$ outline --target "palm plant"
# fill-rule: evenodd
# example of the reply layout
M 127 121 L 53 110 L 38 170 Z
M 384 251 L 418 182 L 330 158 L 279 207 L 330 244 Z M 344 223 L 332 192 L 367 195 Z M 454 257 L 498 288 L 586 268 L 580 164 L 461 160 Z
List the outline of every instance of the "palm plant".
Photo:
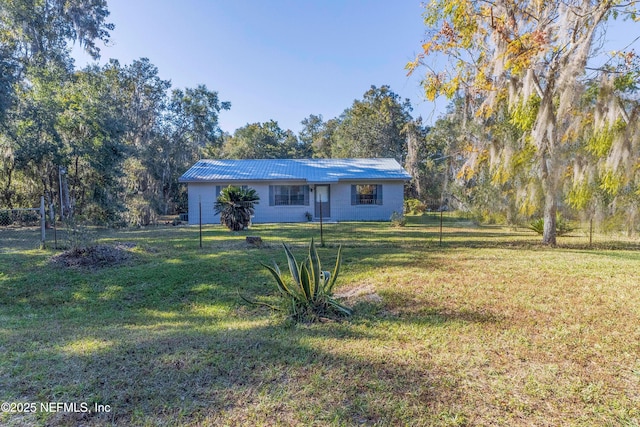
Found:
M 214 205 L 214 210 L 216 214 L 220 214 L 220 222 L 232 231 L 239 231 L 247 228 L 251 221 L 251 217 L 254 213 L 254 205 L 258 204 L 259 197 L 254 189 L 231 186 L 222 189 Z
M 574 229 L 559 213 L 556 217 L 556 235 L 561 236 L 565 235 L 573 231 Z M 534 220 L 529 224 L 528 228 L 534 231 L 539 235 L 543 235 L 544 227 L 544 218 L 539 218 Z
M 292 281 L 287 280 L 282 274 L 277 264 L 273 266 L 263 264 L 275 278 L 277 286 L 284 300 L 285 309 L 294 321 L 315 321 L 324 319 L 348 316 L 352 314 L 352 310 L 333 299 L 333 288 L 338 276 L 342 259 L 340 246 L 337 256 L 335 265 L 332 272 L 322 270 L 319 257 L 312 238 L 307 258 L 299 263 L 289 248 L 283 243 L 287 259 Z

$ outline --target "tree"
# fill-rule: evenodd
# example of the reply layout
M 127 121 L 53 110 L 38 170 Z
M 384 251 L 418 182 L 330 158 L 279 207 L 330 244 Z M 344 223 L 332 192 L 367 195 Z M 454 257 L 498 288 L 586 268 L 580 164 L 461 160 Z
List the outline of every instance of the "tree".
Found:
M 61 82 L 69 76 L 64 68 L 52 64 L 47 67 L 29 67 L 24 73 L 30 84 L 16 86 L 16 101 L 6 115 L 3 128 L 2 143 L 3 168 L 0 174 L 0 178 L 3 182 L 2 189 L 2 199 L 10 207 L 16 202 L 20 204 L 35 204 L 42 194 L 50 195 L 54 192 L 55 179 L 63 152 L 63 143 L 56 127 L 58 118 L 62 111 L 58 90 Z
M 222 151 L 224 157 L 238 159 L 262 159 L 295 158 L 308 157 L 308 148 L 304 144 L 300 144 L 293 131 L 281 129 L 276 121 L 272 120 L 265 123 L 257 123 L 249 124 L 236 130 L 233 136 L 225 141 Z
M 308 118 L 303 119 L 301 123 L 303 127 L 299 134 L 300 143 L 305 147 L 307 152 L 314 157 L 323 157 L 321 156 L 317 156 L 318 150 L 322 144 L 322 136 L 326 125 L 324 124 L 322 115 L 315 115 L 311 114 Z
M 251 221 L 251 217 L 254 213 L 254 205 L 259 204 L 259 197 L 254 189 L 231 186 L 222 189 L 214 205 L 214 210 L 216 214 L 220 214 L 220 222 L 232 231 L 239 231 L 248 227 Z
M 530 153 L 530 159 L 523 159 L 523 164 L 537 173 L 544 199 L 544 225 L 543 242 L 552 245 L 556 243 L 556 212 L 561 198 L 565 171 L 574 148 L 570 142 L 579 140 L 577 125 L 589 123 L 579 117 L 585 112 L 575 107 L 583 105 L 585 71 L 597 38 L 607 20 L 618 14 L 634 14 L 636 2 L 586 0 L 581 2 L 560 1 L 518 2 L 513 0 L 485 1 L 457 0 L 434 0 L 426 6 L 424 18 L 429 31 L 428 38 L 416 60 L 407 65 L 410 72 L 420 68 L 425 69 L 424 88 L 428 100 L 440 95 L 452 97 L 459 93 L 470 104 L 477 103 L 477 115 L 491 131 L 497 115 L 504 114 L 521 131 L 518 150 Z M 484 152 L 505 158 L 500 150 L 491 150 L 490 145 L 496 140 L 489 135 L 472 142 L 474 152 Z M 432 67 L 426 60 L 443 56 L 450 59 L 450 65 L 445 72 Z M 602 123 L 590 122 L 591 126 L 612 125 L 605 119 Z M 626 113 L 617 108 L 614 117 L 624 117 Z
M 110 71 L 119 75 L 121 96 L 125 99 L 124 111 L 128 124 L 126 130 L 125 137 L 127 144 L 137 151 L 141 150 L 149 144 L 159 126 L 168 103 L 168 92 L 171 87 L 171 82 L 160 78 L 158 68 L 145 58 L 133 61 L 131 65 L 121 66 L 117 60 L 110 60 Z
M 105 21 L 109 14 L 104 0 L 70 2 L 66 0 L 0 0 L 0 164 L 2 168 L 0 176 L 2 199 L 9 207 L 14 203 L 33 204 L 44 193 L 52 200 L 60 163 L 64 156 L 63 143 L 58 129 L 59 117 L 63 109 L 63 103 L 59 95 L 60 88 L 70 79 L 73 66 L 69 53 L 69 42 L 77 42 L 95 58 L 99 56 L 98 40 L 106 42 L 114 26 Z
M 166 112 L 168 102 L 168 92 L 171 87 L 170 81 L 161 79 L 158 68 L 146 58 L 142 58 L 122 67 L 118 61 L 112 60 L 110 64 L 110 73 L 118 74 L 120 92 L 123 98 L 123 113 L 127 122 L 124 139 L 130 153 L 124 161 L 122 182 L 127 210 L 125 222 L 139 226 L 151 224 L 156 214 L 161 212 L 162 199 L 160 186 L 154 176 L 154 169 L 150 163 L 160 160 L 152 148 L 156 144 L 156 140 L 161 137 L 162 119 Z
M 640 170 L 637 166 L 640 156 L 640 104 L 638 96 L 640 77 L 640 58 L 633 52 L 617 52 L 607 63 L 599 80 L 592 80 L 588 82 L 583 100 L 590 108 L 589 114 L 583 116 L 582 134 L 569 168 L 572 173 L 571 187 L 567 198 L 570 205 L 581 213 L 583 217 L 599 222 L 621 218 L 630 234 L 634 233 L 640 219 Z
M 363 100 L 356 100 L 351 107 L 343 113 L 334 134 L 334 141 L 331 148 L 332 157 L 385 157 L 394 158 L 403 165 L 406 155 L 406 146 L 403 131 L 404 126 L 412 120 L 410 113 L 412 108 L 408 100 L 403 100 L 387 86 L 380 87 L 372 86 L 364 95 Z
M 78 1 L 71 2 L 67 0 L 43 0 L 35 2 L 31 0 L 0 0 L 0 75 L 0 118 L 10 106 L 15 95 L 14 85 L 23 81 L 28 66 L 42 67 L 56 62 L 57 66 L 64 65 L 67 69 L 71 69 L 68 41 L 77 42 L 94 58 L 98 58 L 100 50 L 96 43 L 97 39 L 104 42 L 109 40 L 109 33 L 115 26 L 105 21 L 109 15 L 106 0 Z
M 62 111 L 59 115 L 56 128 L 64 144 L 64 152 L 57 166 L 64 166 L 65 174 L 59 178 L 62 183 L 69 185 L 69 196 L 72 206 L 64 209 L 67 214 L 79 215 L 96 224 L 119 224 L 122 220 L 121 215 L 125 208 L 124 188 L 122 180 L 125 157 L 133 152 L 125 145 L 125 130 L 128 123 L 124 108 L 126 101 L 121 90 L 120 76 L 110 63 L 102 68 L 91 66 L 74 74 L 60 92 Z
M 174 210 L 177 204 L 186 205 L 186 189 L 178 183 L 178 178 L 196 161 L 201 158 L 201 154 L 206 147 L 220 149 L 222 144 L 222 133 L 218 124 L 219 112 L 230 109 L 230 103 L 220 101 L 217 92 L 208 90 L 203 84 L 195 88 L 188 88 L 184 90 L 173 89 L 167 108 L 159 122 L 142 161 L 148 170 L 155 184 L 157 209 L 165 215 Z
M 409 196 L 413 198 L 419 197 L 423 197 L 426 190 L 424 185 L 425 177 L 421 166 L 425 163 L 427 154 L 425 150 L 425 136 L 427 133 L 427 129 L 424 129 L 421 123 L 421 118 L 407 123 L 402 131 L 406 138 L 407 153 L 405 161 L 405 168 L 412 178 L 408 190 Z

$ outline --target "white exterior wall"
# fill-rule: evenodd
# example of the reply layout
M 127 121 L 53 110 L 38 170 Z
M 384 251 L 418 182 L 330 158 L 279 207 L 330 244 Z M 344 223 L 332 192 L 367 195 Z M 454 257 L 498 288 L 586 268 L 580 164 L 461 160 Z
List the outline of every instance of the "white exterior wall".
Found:
M 403 213 L 404 199 L 404 183 L 396 181 L 355 181 L 349 182 L 330 183 L 331 215 L 324 219 L 328 221 L 389 221 L 393 212 Z M 257 223 L 290 222 L 303 222 L 307 221 L 305 213 L 308 212 L 314 215 L 314 192 L 309 193 L 310 202 L 308 206 L 269 206 L 269 185 L 306 185 L 306 183 L 289 181 L 281 182 L 251 182 L 235 183 L 231 185 L 245 185 L 256 190 L 260 198 L 259 204 L 255 205 L 255 214 L 252 222 Z M 214 215 L 213 206 L 215 202 L 216 186 L 226 187 L 231 183 L 188 183 L 189 224 L 199 224 L 199 200 L 202 204 L 202 224 L 219 224 L 219 215 Z M 383 201 L 382 205 L 351 205 L 351 186 L 355 184 L 382 184 Z M 309 188 L 313 189 L 315 185 L 311 184 Z

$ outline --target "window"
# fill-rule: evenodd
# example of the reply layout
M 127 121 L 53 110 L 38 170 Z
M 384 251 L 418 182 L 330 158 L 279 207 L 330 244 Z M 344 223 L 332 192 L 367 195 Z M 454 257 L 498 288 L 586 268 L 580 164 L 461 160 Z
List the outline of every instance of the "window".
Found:
M 217 199 L 220 195 L 221 192 L 223 188 L 225 188 L 229 186 L 235 186 L 232 184 L 228 184 L 230 185 L 217 185 L 215 188 L 215 198 Z M 248 187 L 247 185 L 243 185 L 239 186 L 235 185 L 237 187 L 239 187 L 245 190 L 249 188 Z
M 382 185 L 370 184 L 363 184 L 359 185 L 351 185 L 351 195 L 352 205 L 382 205 Z
M 270 206 L 298 206 L 309 205 L 309 185 L 273 185 L 269 187 L 270 202 Z

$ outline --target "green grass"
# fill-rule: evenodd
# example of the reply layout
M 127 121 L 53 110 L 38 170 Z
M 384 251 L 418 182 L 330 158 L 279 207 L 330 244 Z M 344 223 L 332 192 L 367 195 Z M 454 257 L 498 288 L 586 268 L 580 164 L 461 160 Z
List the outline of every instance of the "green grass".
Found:
M 605 425 L 636 426 L 640 424 L 640 260 L 638 240 L 588 246 L 584 234 L 560 238 L 560 248 L 544 248 L 533 231 L 478 226 L 446 216 L 442 246 L 437 216 L 410 217 L 407 227 L 394 228 L 382 223 L 325 224 L 325 248 L 319 248 L 321 259 L 334 259 L 338 243 L 343 244 L 344 262 L 336 292 L 349 294 L 356 313 L 349 321 L 292 326 L 267 309 L 244 304 L 237 293 L 266 302 L 275 302 L 273 279 L 259 262 L 286 264 L 280 241 L 291 243 L 296 254 L 302 253 L 312 235 L 319 241 L 318 224 L 256 225 L 249 232 L 231 233 L 220 227 L 205 227 L 201 250 L 197 227 L 174 227 L 121 231 L 97 231 L 94 237 L 102 243 L 135 242 L 134 260 L 125 265 L 89 270 L 54 268 L 47 262 L 56 250 L 39 250 L 2 230 L 0 254 L 0 402 L 84 402 L 111 405 L 110 413 L 70 413 L 0 414 L 0 425 L 425 425 L 448 426 L 473 425 Z M 262 236 L 265 246 L 251 249 L 243 241 L 247 234 Z

